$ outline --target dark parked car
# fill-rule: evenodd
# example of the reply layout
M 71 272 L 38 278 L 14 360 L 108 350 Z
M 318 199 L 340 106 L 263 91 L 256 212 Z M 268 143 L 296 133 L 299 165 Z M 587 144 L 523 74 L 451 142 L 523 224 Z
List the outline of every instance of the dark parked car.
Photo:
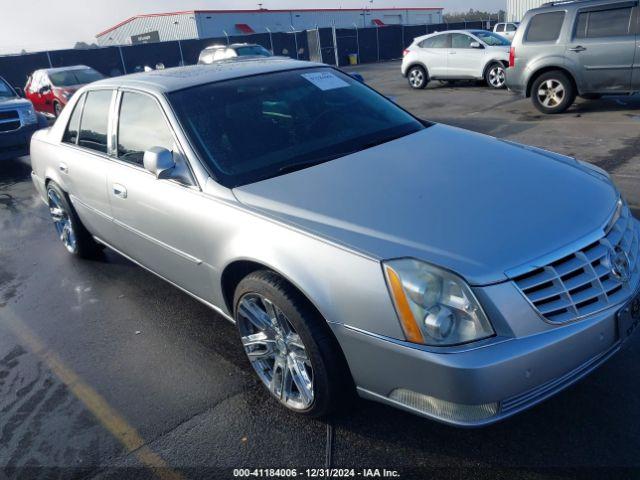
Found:
M 513 40 L 510 55 L 510 66 L 507 72 L 507 85 L 510 90 L 531 98 L 535 107 L 543 113 L 551 114 L 563 112 L 571 106 L 577 95 L 592 99 L 608 94 L 625 94 L 640 91 L 640 26 L 638 1 L 606 0 L 589 0 L 549 3 L 541 8 L 530 10 L 526 15 Z
M 57 117 L 73 94 L 81 87 L 89 83 L 104 78 L 102 74 L 92 68 L 82 65 L 77 66 L 36 70 L 29 78 L 25 87 L 25 95 L 31 101 L 38 112 Z
M 32 134 L 39 128 L 43 128 L 47 126 L 47 122 L 45 118 L 36 114 L 35 110 L 31 102 L 20 97 L 14 89 L 0 76 L 0 160 L 4 160 L 21 156 L 29 153 L 29 146 Z

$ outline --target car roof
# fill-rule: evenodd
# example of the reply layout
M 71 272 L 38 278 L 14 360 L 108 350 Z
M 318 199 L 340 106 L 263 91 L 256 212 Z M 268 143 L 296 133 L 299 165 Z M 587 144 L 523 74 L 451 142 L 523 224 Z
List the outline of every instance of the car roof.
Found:
M 259 46 L 258 44 L 252 43 L 232 43 L 234 44 L 227 45 L 221 44 L 208 46 L 203 50 L 212 50 L 224 48 L 229 48 L 234 49 L 232 48 L 248 47 Z
M 435 32 L 417 37 L 414 40 L 416 41 L 421 40 L 442 34 L 460 33 L 467 34 L 476 35 L 476 32 L 479 32 L 484 30 L 472 29 L 466 29 L 464 30 L 446 30 Z
M 67 71 L 80 70 L 90 69 L 91 67 L 84 65 L 76 65 L 74 66 L 70 66 L 51 68 L 44 69 L 38 70 L 48 73 L 54 73 L 63 71 Z
M 546 11 L 554 11 L 560 9 L 564 9 L 568 7 L 579 7 L 599 5 L 607 5 L 615 3 L 620 3 L 619 0 L 559 0 L 561 1 L 550 2 L 542 4 L 540 7 L 530 10 L 535 12 Z
M 205 65 L 195 65 L 157 70 L 104 79 L 91 83 L 89 88 L 106 87 L 118 88 L 125 87 L 135 88 L 157 93 L 167 93 L 209 83 L 267 73 L 299 69 L 320 67 L 331 68 L 325 64 L 295 60 L 279 57 L 249 57 L 224 60 Z

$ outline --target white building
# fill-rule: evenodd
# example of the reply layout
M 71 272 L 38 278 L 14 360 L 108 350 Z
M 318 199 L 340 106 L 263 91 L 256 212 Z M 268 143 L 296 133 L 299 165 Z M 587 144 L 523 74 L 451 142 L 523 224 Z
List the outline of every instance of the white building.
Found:
M 549 3 L 550 0 L 507 0 L 506 15 L 506 21 L 521 21 L 527 11 L 541 6 L 546 3 Z
M 309 9 L 287 10 L 201 10 L 141 15 L 134 16 L 96 35 L 98 45 L 103 46 L 122 45 L 203 38 L 219 37 L 252 33 L 295 31 L 333 26 L 345 28 L 379 26 L 397 24 L 427 24 L 442 23 L 442 8 L 402 8 L 397 7 L 384 9 Z

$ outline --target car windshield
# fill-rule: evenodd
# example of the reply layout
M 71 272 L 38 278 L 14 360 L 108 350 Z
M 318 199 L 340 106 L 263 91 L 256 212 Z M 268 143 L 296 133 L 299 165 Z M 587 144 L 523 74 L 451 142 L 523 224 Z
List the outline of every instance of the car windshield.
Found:
M 272 56 L 271 52 L 263 47 L 258 45 L 251 46 L 239 47 L 235 49 L 238 56 Z
M 189 137 L 203 160 L 207 162 L 219 182 L 230 188 L 281 175 L 366 149 L 418 131 L 425 128 L 422 123 L 384 97 L 349 76 L 331 68 L 314 68 L 272 73 L 202 85 L 169 94 L 169 99 Z
M 66 70 L 49 73 L 49 78 L 53 86 L 64 87 L 76 85 L 83 85 L 105 78 L 102 74 L 91 68 L 79 70 Z
M 480 39 L 485 43 L 490 46 L 509 46 L 511 43 L 505 38 L 493 32 L 485 31 L 474 31 L 473 34 Z
M 15 93 L 11 87 L 1 78 L 0 79 L 0 98 L 10 98 L 15 97 Z

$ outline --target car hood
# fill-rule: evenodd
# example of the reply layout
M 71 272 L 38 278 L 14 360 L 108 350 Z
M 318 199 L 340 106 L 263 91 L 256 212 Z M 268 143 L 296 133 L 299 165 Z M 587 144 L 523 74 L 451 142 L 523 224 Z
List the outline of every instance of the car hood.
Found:
M 505 281 L 507 270 L 519 267 L 568 245 L 602 228 L 613 212 L 619 194 L 606 176 L 594 171 L 572 159 L 443 125 L 436 125 L 409 136 L 310 168 L 234 189 L 235 197 L 248 207 L 327 239 L 379 259 L 414 257 L 457 272 L 475 286 Z
M 13 97 L 7 98 L 0 97 L 0 109 L 14 108 L 21 107 L 30 106 L 32 105 L 30 101 L 22 98 L 17 97 Z

